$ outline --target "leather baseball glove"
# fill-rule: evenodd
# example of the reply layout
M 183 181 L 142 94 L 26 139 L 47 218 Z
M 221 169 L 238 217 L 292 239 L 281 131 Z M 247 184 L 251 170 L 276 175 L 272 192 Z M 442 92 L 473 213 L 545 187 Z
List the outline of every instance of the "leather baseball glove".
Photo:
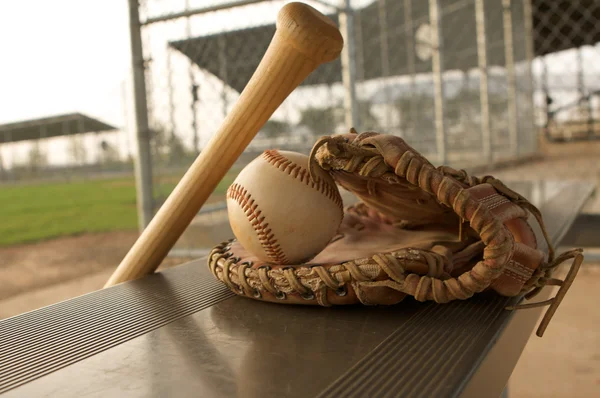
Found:
M 305 264 L 285 265 L 260 261 L 233 239 L 214 247 L 207 262 L 213 275 L 237 294 L 265 301 L 326 306 L 361 303 L 367 305 L 394 305 L 410 295 L 419 301 L 433 301 L 440 303 L 468 299 L 478 293 L 491 290 L 508 297 L 523 296 L 529 300 L 547 285 L 561 285 L 556 298 L 543 302 L 513 306 L 508 309 L 525 308 L 551 304 L 538 330 L 538 337 L 542 335 L 558 305 L 575 277 L 583 258 L 581 249 L 569 251 L 557 257 L 547 235 L 541 214 L 528 200 L 491 176 L 480 178 L 469 176 L 465 171 L 443 166 L 437 168 L 399 137 L 371 132 L 361 133 L 352 130 L 347 134 L 321 137 L 314 146 L 307 167 L 312 176 L 315 168 L 320 167 L 331 174 L 338 186 L 354 194 L 359 201 L 345 208 L 343 220 L 337 234 L 322 252 Z M 551 277 L 553 272 L 566 259 L 575 259 L 564 282 Z M 541 232 L 545 242 L 538 241 L 534 228 Z

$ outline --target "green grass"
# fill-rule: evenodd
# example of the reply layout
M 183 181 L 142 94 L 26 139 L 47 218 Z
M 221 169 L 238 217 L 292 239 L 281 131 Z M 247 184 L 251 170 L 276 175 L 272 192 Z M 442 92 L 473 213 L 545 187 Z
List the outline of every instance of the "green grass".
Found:
M 110 179 L 15 185 L 0 185 L 0 246 L 5 246 L 38 241 L 61 236 L 74 235 L 89 232 L 103 232 L 121 230 L 133 230 L 137 228 L 136 191 L 133 178 Z M 172 176 L 168 178 L 160 178 L 155 190 L 161 196 L 167 196 L 178 183 L 180 176 Z M 232 169 L 215 189 L 215 194 L 224 194 L 228 186 L 233 182 L 238 171 Z

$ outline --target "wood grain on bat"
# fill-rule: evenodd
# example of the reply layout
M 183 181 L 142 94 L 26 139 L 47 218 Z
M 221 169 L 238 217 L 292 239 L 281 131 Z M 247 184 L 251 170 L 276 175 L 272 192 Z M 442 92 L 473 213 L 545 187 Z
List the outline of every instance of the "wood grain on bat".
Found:
M 282 8 L 278 14 L 275 34 L 261 62 L 231 111 L 206 147 L 192 164 L 179 183 L 107 282 L 105 287 L 141 277 L 155 271 L 221 180 L 261 128 L 290 93 L 301 84 L 303 80 L 321 64 L 332 61 L 338 57 L 343 47 L 343 40 L 338 29 L 332 21 L 310 6 L 300 3 L 289 3 Z

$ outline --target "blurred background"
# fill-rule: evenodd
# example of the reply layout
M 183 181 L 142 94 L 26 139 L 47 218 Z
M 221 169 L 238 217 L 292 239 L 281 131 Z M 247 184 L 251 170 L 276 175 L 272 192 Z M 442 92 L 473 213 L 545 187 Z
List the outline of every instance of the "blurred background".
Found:
M 288 0 L 151 0 L 127 1 L 25 0 L 0 4 L 0 32 L 4 60 L 0 67 L 0 318 L 11 316 L 101 288 L 138 236 L 218 128 L 251 77 L 273 36 L 277 12 Z M 583 179 L 598 184 L 600 177 L 600 1 L 589 0 L 305 0 L 337 23 L 345 39 L 345 51 L 339 59 L 320 67 L 295 90 L 268 121 L 223 180 L 171 252 L 161 269 L 204 256 L 212 246 L 231 237 L 223 195 L 239 171 L 265 149 L 272 148 L 308 153 L 318 136 L 348 132 L 349 128 L 398 135 L 437 165 L 445 164 L 477 174 L 491 174 L 503 180 Z M 593 305 L 600 297 L 598 255 L 592 247 L 578 281 L 565 300 L 582 315 L 559 313 L 543 341 L 531 341 L 511 381 L 512 396 L 597 396 L 600 392 L 600 318 Z M 540 361 L 552 361 L 559 354 L 560 383 L 534 365 Z M 594 196 L 583 212 L 600 213 L 600 201 Z

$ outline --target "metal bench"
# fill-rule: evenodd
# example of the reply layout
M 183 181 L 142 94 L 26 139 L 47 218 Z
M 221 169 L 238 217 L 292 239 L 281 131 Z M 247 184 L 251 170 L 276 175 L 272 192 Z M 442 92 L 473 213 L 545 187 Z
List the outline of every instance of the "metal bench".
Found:
M 483 397 L 500 396 L 544 308 L 509 311 L 504 308 L 520 301 L 491 294 L 482 294 L 469 300 L 439 305 L 408 300 L 396 306 L 368 308 L 361 306 L 327 308 L 279 305 L 237 297 L 212 277 L 203 258 L 181 266 L 0 321 L 0 393 L 7 397 L 80 396 L 259 397 L 283 396 L 288 397 Z M 560 244 L 595 188 L 586 182 L 545 182 L 549 195 L 539 195 L 537 183 L 516 182 L 509 184 L 540 207 L 554 246 Z M 546 288 L 535 300 L 543 300 L 551 296 L 552 288 Z

